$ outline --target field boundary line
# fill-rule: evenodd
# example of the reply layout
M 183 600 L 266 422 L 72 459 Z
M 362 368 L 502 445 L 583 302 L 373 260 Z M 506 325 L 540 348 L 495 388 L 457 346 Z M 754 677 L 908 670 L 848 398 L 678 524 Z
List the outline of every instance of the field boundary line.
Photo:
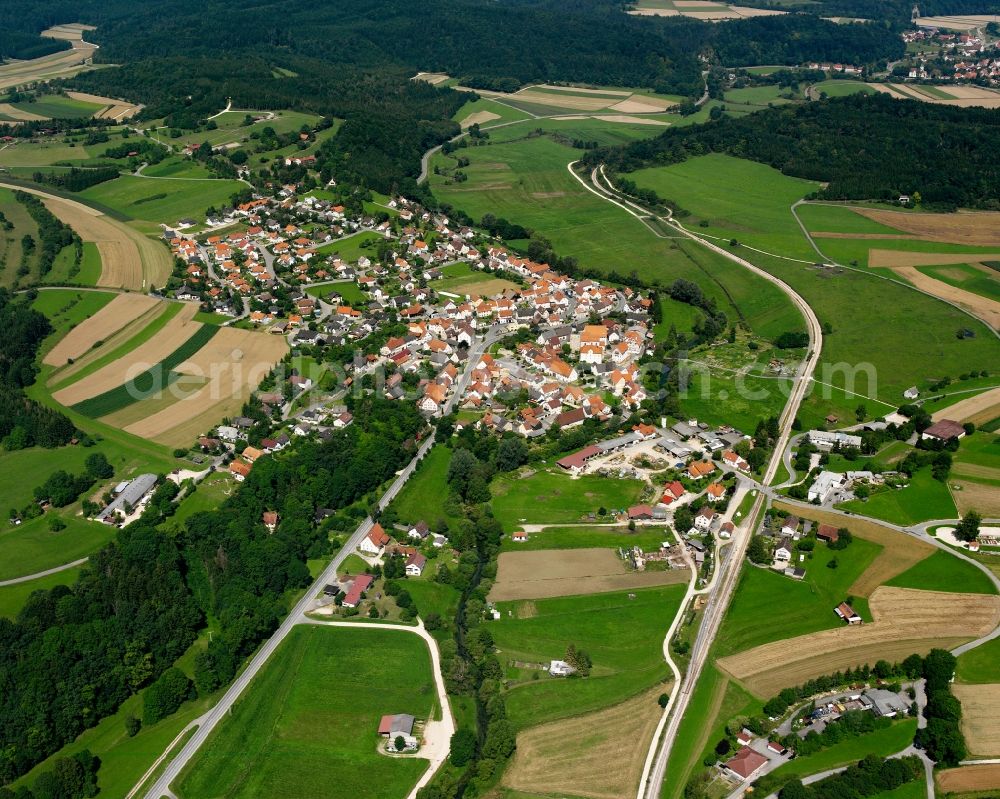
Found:
M 807 241 L 821 258 L 828 264 L 886 281 L 920 293 L 935 300 L 946 304 L 975 320 L 987 328 L 996 338 L 1000 340 L 1000 331 L 967 309 L 950 300 L 933 294 L 908 283 L 864 269 L 844 264 L 828 257 L 818 246 L 799 216 L 796 209 L 802 205 L 811 205 L 842 208 L 851 208 L 849 204 L 844 204 L 798 200 L 790 206 L 790 210 Z

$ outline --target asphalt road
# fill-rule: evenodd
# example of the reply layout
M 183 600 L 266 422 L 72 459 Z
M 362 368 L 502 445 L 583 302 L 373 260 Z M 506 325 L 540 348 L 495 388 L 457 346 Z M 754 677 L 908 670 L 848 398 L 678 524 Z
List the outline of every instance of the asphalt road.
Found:
M 753 533 L 753 523 L 765 500 L 765 492 L 760 491 L 752 508 L 736 531 L 717 568 L 717 586 L 709 596 L 699 630 L 692 648 L 692 657 L 662 738 L 652 745 L 658 746 L 658 753 L 647 780 L 639 789 L 639 798 L 659 799 L 670 753 L 695 686 L 701 674 L 735 588 L 746 548 Z M 806 320 L 810 339 L 810 352 L 800 366 L 793 381 L 793 387 L 779 422 L 780 434 L 761 482 L 766 485 L 772 480 L 790 439 L 792 422 L 809 388 L 822 347 L 822 331 L 817 317 L 806 301 L 785 282 L 730 251 L 697 236 L 672 219 L 658 217 L 682 235 L 732 261 L 777 286 L 791 299 Z M 591 172 L 591 186 L 581 179 L 585 187 L 639 219 L 656 215 L 617 192 L 601 168 Z
M 317 593 L 333 579 L 344 560 L 354 552 L 373 526 L 373 521 L 369 516 L 360 525 L 302 597 L 271 637 L 265 642 L 214 707 L 199 719 L 199 727 L 145 794 L 146 799 L 160 799 L 165 796 L 174 797 L 170 785 L 191 760 L 201 746 L 247 688 L 295 625 L 307 621 L 305 614 Z M 445 406 L 445 413 L 449 413 L 471 379 L 471 372 L 487 347 L 507 334 L 507 330 L 490 330 L 482 340 L 478 340 L 469 350 L 469 357 L 455 390 Z M 404 468 L 379 500 L 378 508 L 384 510 L 411 477 L 419 462 L 434 444 L 435 430 L 422 443 L 410 464 Z

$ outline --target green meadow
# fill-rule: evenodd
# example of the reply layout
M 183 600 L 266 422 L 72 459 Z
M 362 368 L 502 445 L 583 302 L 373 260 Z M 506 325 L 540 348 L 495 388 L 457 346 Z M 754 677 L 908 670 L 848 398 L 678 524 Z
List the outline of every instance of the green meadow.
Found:
M 353 307 L 364 304 L 368 300 L 367 296 L 353 280 L 344 280 L 322 285 L 306 286 L 305 290 L 308 295 L 324 299 L 334 293 L 340 294 L 345 303 Z
M 418 636 L 398 631 L 301 626 L 294 629 L 222 724 L 216 728 L 173 786 L 184 799 L 197 797 L 326 796 L 334 785 L 336 794 L 364 799 L 405 797 L 427 765 L 425 759 L 389 758 L 379 753 L 378 723 L 383 714 L 409 713 L 422 720 L 438 715 L 428 647 Z
M 943 550 L 937 550 L 929 557 L 922 560 L 901 574 L 888 581 L 886 585 L 895 587 L 947 592 L 975 593 L 997 595 L 996 586 L 985 573 L 975 566 Z
M 245 188 L 245 184 L 232 180 L 157 180 L 125 175 L 114 180 L 96 185 L 78 193 L 81 198 L 102 204 L 130 218 L 156 223 L 172 223 L 182 218 L 203 216 L 206 209 L 212 206 L 220 207 L 226 204 L 231 196 Z
M 36 591 L 43 590 L 49 590 L 59 585 L 72 586 L 75 582 L 82 568 L 76 567 L 58 573 L 27 582 L 0 587 L 0 617 L 14 619 L 26 603 L 30 595 Z
M 866 500 L 855 500 L 837 505 L 838 509 L 846 510 L 902 526 L 907 526 L 932 519 L 955 518 L 957 514 L 953 500 L 946 484 L 933 478 L 929 468 L 918 470 L 913 476 L 907 487 L 902 489 L 887 488 L 874 493 Z
M 849 588 L 868 567 L 883 548 L 879 545 L 856 537 L 845 550 L 831 550 L 823 543 L 818 541 L 810 559 L 798 564 L 797 553 L 793 555 L 794 565 L 806 569 L 806 576 L 801 582 L 765 568 L 746 565 L 716 641 L 715 653 L 720 657 L 752 648 L 766 643 L 835 627 L 841 624 L 833 612 L 834 607 L 847 598 Z M 781 624 L 775 624 L 773 615 L 768 610 L 781 607 Z M 864 601 L 859 601 L 856 606 L 863 616 Z
M 800 316 L 781 291 L 726 259 L 680 238 L 661 238 L 637 218 L 586 190 L 566 168 L 580 153 L 548 136 L 536 136 L 508 142 L 496 141 L 489 146 L 464 149 L 459 154 L 470 159 L 470 165 L 462 169 L 469 180 L 456 184 L 444 175 L 431 175 L 430 182 L 436 196 L 479 219 L 487 212 L 533 229 L 551 241 L 558 254 L 576 257 L 581 265 L 604 271 L 635 272 L 646 280 L 669 284 L 680 277 L 698 281 L 707 295 L 714 297 L 730 319 L 743 321 L 762 336 L 775 336 L 784 331 L 804 329 Z M 432 160 L 432 165 L 449 172 L 455 165 L 454 159 L 439 153 Z M 523 135 L 522 126 L 513 125 L 502 129 L 503 135 Z
M 608 511 L 623 510 L 638 502 L 645 484 L 638 480 L 609 478 L 597 475 L 584 475 L 573 480 L 554 465 L 535 472 L 523 478 L 520 472 L 501 476 L 494 480 L 491 489 L 493 495 L 492 506 L 494 514 L 507 532 L 514 531 L 521 524 L 571 524 L 581 522 L 590 513 L 597 514 L 602 506 Z
M 324 256 L 338 256 L 344 261 L 350 263 L 356 262 L 363 255 L 367 255 L 374 260 L 375 250 L 374 243 L 383 238 L 380 234 L 370 231 L 364 231 L 341 239 L 324 244 L 316 248 L 316 252 Z
M 975 648 L 966 652 L 959 656 L 956 668 L 956 681 L 975 684 L 1000 682 L 1000 637 L 986 642 Z
M 508 716 L 518 729 L 557 719 L 576 715 L 616 704 L 665 680 L 669 675 L 662 653 L 662 641 L 685 593 L 686 585 L 674 585 L 661 588 L 498 604 L 502 619 L 487 622 L 486 627 L 494 637 L 501 661 L 508 669 L 508 677 L 515 683 L 506 696 Z M 592 657 L 593 666 L 590 677 L 559 679 L 532 669 L 522 669 L 511 665 L 511 661 L 540 662 L 563 658 L 569 643 L 585 651 Z

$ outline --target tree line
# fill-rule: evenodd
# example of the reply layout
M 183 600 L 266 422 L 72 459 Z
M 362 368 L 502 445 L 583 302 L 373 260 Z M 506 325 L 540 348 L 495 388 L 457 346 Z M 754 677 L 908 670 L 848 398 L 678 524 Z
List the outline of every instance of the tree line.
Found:
M 34 361 L 39 347 L 52 328 L 45 316 L 34 310 L 25 302 L 17 301 L 6 289 L 0 288 L 0 327 L 3 331 L 0 341 L 0 446 L 8 450 L 20 449 L 34 445 L 53 447 L 68 443 L 77 430 L 67 417 L 28 398 L 23 390 L 35 382 L 37 371 Z
M 739 118 L 722 118 L 704 125 L 670 129 L 657 137 L 620 148 L 589 151 L 582 159 L 591 166 L 605 161 L 624 173 L 648 166 L 665 166 L 710 153 L 724 153 L 765 163 L 789 175 L 829 183 L 812 196 L 823 199 L 870 199 L 895 201 L 900 194 L 921 193 L 924 205 L 944 210 L 965 207 L 1000 210 L 1000 148 L 994 146 L 1000 130 L 1000 110 L 952 107 L 892 98 L 884 94 L 858 95 L 820 102 L 772 108 Z
M 92 557 L 74 586 L 34 592 L 14 621 L 0 618 L 0 783 L 8 784 L 119 707 L 128 696 L 145 689 L 143 719 L 126 720 L 128 734 L 173 712 L 187 697 L 208 694 L 232 679 L 241 662 L 275 629 L 287 611 L 287 591 L 304 588 L 311 580 L 305 559 L 328 555 L 334 545 L 316 517 L 320 507 L 336 510 L 373 501 L 374 491 L 411 458 L 424 423 L 414 406 L 368 397 L 353 404 L 354 423 L 327 442 L 304 441 L 289 452 L 259 460 L 245 482 L 218 509 L 194 514 L 171 536 L 160 529 L 176 509 L 177 485 L 166 480 L 156 489 L 141 518 L 118 532 L 116 540 Z M 172 667 L 212 616 L 221 628 L 194 661 L 193 680 Z M 278 510 L 282 520 L 273 535 L 261 523 L 264 510 Z

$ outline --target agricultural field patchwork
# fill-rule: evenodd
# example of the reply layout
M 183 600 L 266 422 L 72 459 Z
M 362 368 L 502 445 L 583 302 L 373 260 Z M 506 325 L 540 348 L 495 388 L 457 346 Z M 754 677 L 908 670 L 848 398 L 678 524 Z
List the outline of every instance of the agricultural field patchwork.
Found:
M 787 330 L 803 329 L 803 320 L 784 294 L 777 288 L 718 255 L 676 238 L 663 238 L 639 220 L 587 191 L 566 168 L 579 152 L 546 136 L 542 136 L 461 151 L 472 162 L 461 170 L 469 180 L 456 183 L 447 176 L 456 161 L 440 153 L 432 157 L 432 165 L 441 167 L 443 174 L 432 174 L 429 181 L 437 196 L 478 219 L 488 213 L 534 229 L 550 240 L 558 253 L 577 258 L 581 265 L 610 272 L 626 262 L 644 279 L 668 284 L 681 277 L 699 282 L 707 296 L 715 298 L 730 319 L 743 321 L 759 335 L 776 336 Z M 510 126 L 501 130 L 513 134 L 519 126 Z
M 728 4 L 719 0 L 639 0 L 628 13 L 638 16 L 653 16 L 660 17 L 683 16 L 710 22 L 716 22 L 782 14 L 786 12 L 780 10 L 756 8 Z
M 98 317 L 88 333 L 86 357 L 49 375 L 54 400 L 86 417 L 96 419 L 139 437 L 171 447 L 184 446 L 225 417 L 237 414 L 252 390 L 289 349 L 284 339 L 259 332 L 199 323 L 194 319 L 197 308 L 195 304 L 171 304 L 156 314 L 156 308 L 103 339 L 97 339 L 104 321 Z M 66 358 L 59 345 L 49 355 L 49 363 Z M 105 314 L 104 320 L 116 327 L 113 315 Z M 129 294 L 117 302 L 135 303 Z
M 962 642 L 979 637 L 993 630 L 1000 621 L 1000 597 L 977 594 L 947 593 L 880 586 L 868 599 L 873 622 L 860 625 L 846 626 L 782 640 L 719 659 L 716 664 L 759 697 L 772 696 L 785 687 L 800 684 L 811 678 L 882 659 L 895 662 L 914 652 L 924 654 L 932 648 L 952 648 Z
M 737 239 L 737 253 L 786 281 L 813 306 L 821 322 L 828 322 L 834 332 L 824 337 L 824 354 L 818 369 L 816 390 L 803 406 L 807 411 L 842 387 L 881 402 L 870 408 L 886 412 L 900 403 L 903 391 L 926 372 L 929 363 L 951 363 L 961 371 L 983 368 L 1000 357 L 1000 344 L 985 326 L 959 310 L 902 285 L 853 270 L 815 267 L 817 256 L 792 215 L 790 206 L 816 186 L 759 164 L 722 155 L 696 157 L 674 166 L 643 170 L 628 176 L 692 212 L 694 221 L 684 223 L 700 234 L 714 235 L 726 242 Z M 872 220 L 852 221 L 843 223 L 850 234 L 880 232 L 887 227 Z M 880 307 L 880 323 L 873 326 L 867 307 Z M 970 248 L 933 242 L 923 244 L 931 249 Z M 832 219 L 839 209 L 820 212 L 821 225 Z M 854 395 L 839 403 L 853 409 L 860 399 Z M 848 239 L 817 239 L 822 248 Z M 968 328 L 975 337 L 958 339 L 956 331 Z M 867 253 L 873 242 L 862 238 L 856 242 Z M 890 244 L 905 249 L 911 241 L 889 240 Z M 706 230 L 694 225 L 699 219 L 709 222 Z M 863 307 L 855 301 L 860 294 L 869 300 Z M 918 327 L 909 323 L 916 317 L 923 321 Z M 760 254 L 748 247 L 755 247 L 773 255 Z M 747 203 L 743 191 L 755 198 Z

